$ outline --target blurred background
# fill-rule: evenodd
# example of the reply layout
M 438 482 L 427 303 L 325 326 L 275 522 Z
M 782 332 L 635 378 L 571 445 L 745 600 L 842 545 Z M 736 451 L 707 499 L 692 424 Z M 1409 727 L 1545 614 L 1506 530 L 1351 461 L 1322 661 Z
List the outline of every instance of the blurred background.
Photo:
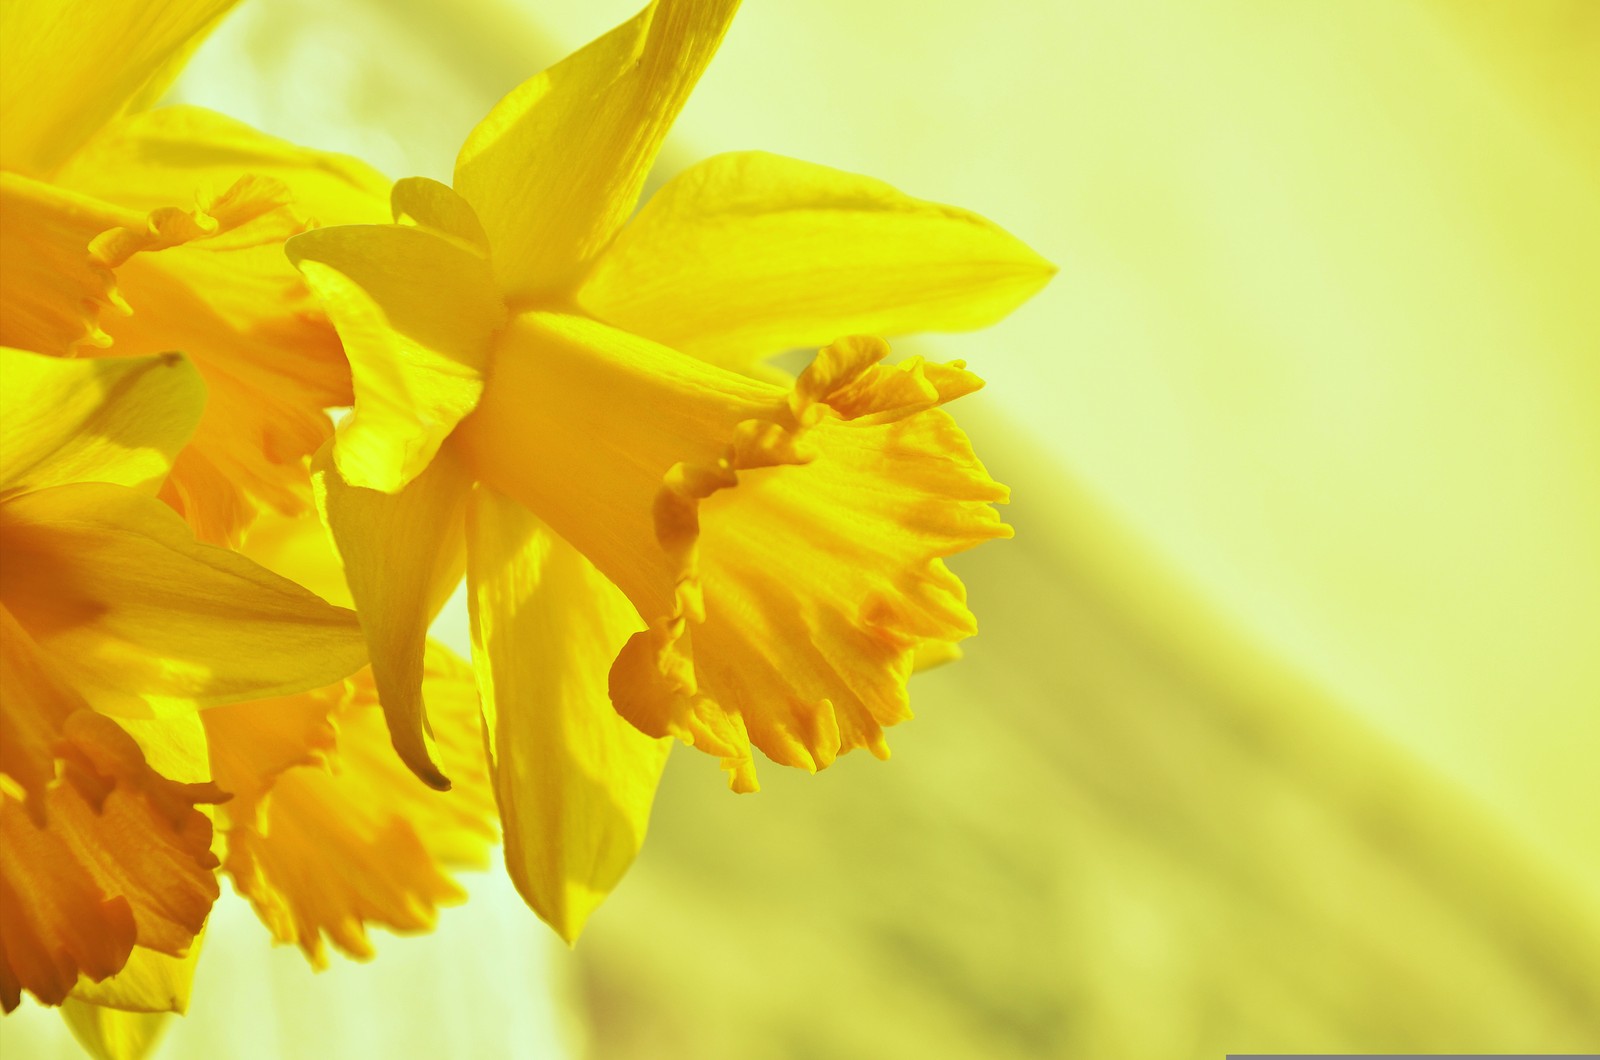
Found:
M 748 4 L 676 128 L 653 184 L 713 152 L 757 147 L 863 173 L 994 218 L 1063 268 L 1051 287 L 1002 325 L 976 335 L 919 337 L 896 350 L 966 360 L 991 386 L 955 408 L 993 474 L 1013 487 L 1016 537 L 957 560 L 983 627 L 963 660 L 914 679 L 915 721 L 893 732 L 890 763 L 852 755 L 815 778 L 767 768 L 759 796 L 732 797 L 712 762 L 675 754 L 640 861 L 573 952 L 559 946 L 495 870 L 426 939 L 381 938 L 377 961 L 313 976 L 228 894 L 212 920 L 190 1014 L 167 1033 L 158 1057 L 359 1056 L 645 1058 L 1179 1057 L 1242 1051 L 1573 1051 L 1600 1045 L 1600 345 L 1600 3 L 1391 0 L 1015 0 L 988 6 L 906 0 L 770 0 Z M 246 0 L 196 56 L 173 98 L 211 106 L 298 142 L 361 155 L 392 176 L 448 176 L 463 136 L 506 90 L 634 12 L 634 0 Z M 6 1056 L 77 1055 L 53 1014 L 29 1010 L 5 1021 Z M 465 609 L 452 609 L 440 632 L 464 649 Z

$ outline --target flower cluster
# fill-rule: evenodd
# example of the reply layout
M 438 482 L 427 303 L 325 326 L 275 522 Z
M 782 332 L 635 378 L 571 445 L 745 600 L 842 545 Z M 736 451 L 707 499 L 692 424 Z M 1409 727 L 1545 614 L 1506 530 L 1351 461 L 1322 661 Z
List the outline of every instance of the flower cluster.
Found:
M 857 746 L 886 756 L 885 728 L 907 718 L 906 678 L 976 630 L 945 557 L 1008 532 L 992 505 L 1005 499 L 943 406 L 982 385 L 961 363 L 887 362 L 886 334 L 976 328 L 1000 318 L 1043 286 L 1054 268 L 978 215 L 914 199 L 874 180 L 759 152 L 718 156 L 686 170 L 634 211 L 661 142 L 734 17 L 736 0 L 660 0 L 513 91 L 466 137 L 451 186 L 416 177 L 392 183 L 358 161 L 300 148 L 198 107 L 150 106 L 230 0 L 22 0 L 5 8 L 0 165 L 0 681 L 0 1000 L 180 1012 L 221 871 L 275 935 L 322 963 L 326 944 L 366 957 L 366 925 L 426 931 L 439 905 L 461 897 L 449 870 L 481 864 L 499 834 L 512 878 L 532 909 L 570 943 L 637 853 L 672 737 L 718 758 L 737 791 L 755 790 L 754 753 L 813 772 Z M 465 577 L 472 625 L 471 666 L 427 638 L 431 621 Z M 764 364 L 771 354 L 821 348 L 796 379 Z

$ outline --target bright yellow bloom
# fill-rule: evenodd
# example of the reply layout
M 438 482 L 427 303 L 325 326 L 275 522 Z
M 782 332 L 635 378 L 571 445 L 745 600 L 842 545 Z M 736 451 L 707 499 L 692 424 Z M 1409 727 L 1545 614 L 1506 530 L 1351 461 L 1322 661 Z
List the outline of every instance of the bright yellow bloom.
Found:
M 30 0 L 6 4 L 0 17 L 0 119 L 6 131 L 0 154 L 0 343 L 55 356 L 146 355 L 180 348 L 192 357 L 208 388 L 209 401 L 192 440 L 179 456 L 163 497 L 186 516 L 202 540 L 235 543 L 261 506 L 288 513 L 307 510 L 309 497 L 303 461 L 330 433 L 323 408 L 349 403 L 349 373 L 335 335 L 281 255 L 281 241 L 315 221 L 338 223 L 382 219 L 387 180 L 353 160 L 294 147 L 216 114 L 189 106 L 146 110 L 198 42 L 234 0 L 182 0 L 153 4 L 87 0 Z
M 462 784 L 449 801 L 417 787 L 392 755 L 367 674 L 348 676 L 364 655 L 351 617 L 235 554 L 201 544 L 151 493 L 184 514 L 201 540 L 236 542 L 263 507 L 302 512 L 310 495 L 305 459 L 332 431 L 322 408 L 349 402 L 348 368 L 334 332 L 280 251 L 283 238 L 317 220 L 385 218 L 386 181 L 358 162 L 293 147 L 198 108 L 143 109 L 229 3 L 39 3 L 5 5 L 0 107 L 6 134 L 0 158 L 0 338 L 52 357 L 124 355 L 120 361 L 51 360 L 15 350 L 5 353 L 3 617 L 6 700 L 0 711 L 0 826 L 6 833 L 3 998 L 9 1010 L 25 988 L 50 1004 L 70 996 L 98 1012 L 183 1010 L 202 926 L 216 893 L 211 818 L 192 804 L 229 800 L 217 814 L 223 865 L 281 941 L 297 941 L 320 966 L 324 934 L 355 957 L 370 956 L 364 924 L 415 932 L 432 926 L 435 906 L 462 898 L 445 867 L 482 864 L 496 829 L 481 753 L 450 760 Z M 482 741 L 470 673 L 437 647 L 428 662 L 442 744 L 475 752 Z M 140 356 L 180 347 L 195 359 Z
M 200 416 L 205 390 L 196 369 L 178 355 L 108 360 L 63 360 L 5 348 L 0 356 L 0 644 L 0 829 L 6 837 L 0 859 L 0 1001 L 9 1012 L 25 988 L 47 1003 L 60 1003 L 80 980 L 100 981 L 121 970 L 137 950 L 178 957 L 187 953 L 216 895 L 210 821 L 196 806 L 225 799 L 226 793 L 158 759 L 182 756 L 182 715 L 203 707 L 298 692 L 339 680 L 362 663 L 362 647 L 353 616 L 233 552 L 196 542 L 182 520 L 153 497 Z M 138 719 L 175 717 L 173 732 Z
M 625 226 L 666 131 L 718 45 L 738 4 L 729 0 L 664 0 L 514 91 L 471 133 L 458 158 L 453 189 L 418 177 L 394 186 L 394 224 L 324 228 L 291 239 L 288 251 L 338 327 L 351 362 L 356 406 L 317 465 L 324 512 L 342 554 L 396 749 L 430 785 L 449 784 L 426 739 L 421 685 L 425 627 L 466 568 L 478 676 L 512 876 L 532 907 L 570 941 L 637 851 L 671 735 L 721 758 L 737 790 L 755 789 L 751 745 L 781 763 L 815 771 L 856 746 L 887 754 L 882 729 L 908 717 L 904 684 L 916 656 L 939 657 L 976 627 L 943 557 L 1008 532 L 991 505 L 1005 500 L 941 405 L 982 385 L 959 364 L 883 364 L 885 342 L 838 335 L 978 327 L 1001 317 L 1043 285 L 1054 270 L 1020 242 L 976 215 L 911 199 L 876 181 L 768 155 L 715 157 L 669 183 Z M 766 355 L 831 342 L 790 389 L 751 377 Z
M 315 967 L 327 965 L 324 937 L 353 958 L 372 957 L 364 925 L 375 923 L 401 933 L 431 930 L 437 906 L 458 903 L 466 896 L 444 871 L 448 868 L 483 868 L 497 832 L 495 803 L 482 751 L 483 735 L 471 669 L 440 644 L 429 642 L 424 666 L 434 735 L 456 782 L 444 795 L 420 785 L 392 751 L 369 668 L 333 685 L 292 696 L 215 708 L 202 714 L 213 780 L 232 797 L 218 811 L 226 846 L 222 866 L 279 942 L 298 944 Z M 251 557 L 340 605 L 349 603 L 343 576 L 320 525 L 310 520 L 269 519 L 252 531 Z
M 5 929 L 0 945 L 0 999 L 13 1008 L 24 988 L 49 1004 L 67 997 L 125 1012 L 184 1010 L 201 926 L 217 894 L 214 856 L 280 941 L 297 942 L 318 967 L 325 963 L 323 935 L 356 958 L 371 956 L 364 926 L 373 922 L 401 932 L 431 929 L 435 907 L 464 897 L 444 869 L 483 865 L 496 831 L 475 692 L 468 667 L 433 645 L 426 665 L 436 734 L 459 784 L 448 797 L 419 786 L 393 755 L 368 671 L 342 677 L 363 661 L 355 618 L 297 585 L 336 586 L 339 575 L 316 523 L 272 524 L 255 551 L 297 580 L 289 582 L 236 553 L 192 541 L 181 520 L 153 498 L 199 415 L 204 392 L 195 369 L 179 357 L 65 361 L 7 349 L 0 364 L 7 386 L 0 404 L 4 461 L 0 468 L 0 820 Z M 199 802 L 218 803 L 219 846 Z

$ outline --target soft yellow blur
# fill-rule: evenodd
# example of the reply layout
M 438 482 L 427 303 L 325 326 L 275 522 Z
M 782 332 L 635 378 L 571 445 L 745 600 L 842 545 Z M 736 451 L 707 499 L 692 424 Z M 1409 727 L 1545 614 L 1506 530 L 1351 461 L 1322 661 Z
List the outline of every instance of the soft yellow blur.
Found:
M 659 180 L 714 151 L 760 148 L 860 172 L 989 215 L 1064 268 L 1044 296 L 992 331 L 919 343 L 915 352 L 967 359 L 991 384 L 964 417 L 993 474 L 1013 487 L 1016 537 L 960 565 L 984 632 L 957 662 L 913 682 L 914 721 L 890 734 L 893 762 L 847 759 L 815 778 L 778 774 L 759 796 L 736 799 L 690 755 L 677 756 L 639 863 L 575 952 L 540 962 L 506 941 L 508 923 L 537 928 L 499 876 L 427 940 L 387 940 L 376 963 L 287 987 L 256 964 L 264 935 L 224 906 L 201 964 L 193 1013 L 156 1056 L 275 1055 L 272 1047 L 381 1033 L 385 1056 L 558 1055 L 548 991 L 583 1025 L 572 1050 L 597 1057 L 1168 1057 L 1246 1051 L 1575 1049 L 1600 1041 L 1600 804 L 1592 771 L 1600 747 L 1600 4 L 1566 2 L 1019 0 L 985 7 L 897 0 L 750 2 L 679 123 Z M 632 0 L 385 4 L 247 0 L 178 85 L 178 93 L 312 146 L 355 151 L 390 174 L 447 177 L 459 134 L 533 70 L 634 12 Z M 7 1019 L 9 1044 L 39 1025 Z

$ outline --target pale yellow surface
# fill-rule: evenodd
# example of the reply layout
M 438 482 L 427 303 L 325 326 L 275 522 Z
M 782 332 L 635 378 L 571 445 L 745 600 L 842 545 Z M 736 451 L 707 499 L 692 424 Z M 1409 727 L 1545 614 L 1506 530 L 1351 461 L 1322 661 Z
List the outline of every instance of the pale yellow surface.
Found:
M 979 211 L 1063 268 L 1037 300 L 993 330 L 899 347 L 969 362 L 991 385 L 961 413 L 995 476 L 1013 486 L 1016 542 L 989 544 L 962 567 L 984 632 L 959 661 L 912 683 L 917 720 L 890 734 L 894 761 L 849 758 L 815 779 L 767 768 L 762 795 L 736 800 L 698 756 L 677 755 L 640 860 L 556 976 L 578 969 L 590 1053 L 599 1057 L 1202 1056 L 1233 1049 L 1575 1049 L 1600 1040 L 1600 804 L 1593 775 L 1600 730 L 1600 6 L 1573 2 L 1023 0 L 987 6 L 907 0 L 749 3 L 680 119 L 652 185 L 713 152 L 760 148 L 874 176 L 912 195 Z M 178 93 L 312 146 L 354 151 L 391 174 L 448 178 L 459 138 L 517 81 L 634 12 L 629 0 L 450 5 L 249 0 L 181 82 Z M 280 954 L 257 966 L 263 934 L 226 907 L 210 934 L 192 1011 L 157 1056 L 269 1056 L 322 1032 L 398 1056 L 557 1055 L 537 925 L 499 877 L 427 940 L 389 940 L 372 968 L 340 967 L 313 983 Z M 5 1041 L 37 1027 L 13 1016 Z

